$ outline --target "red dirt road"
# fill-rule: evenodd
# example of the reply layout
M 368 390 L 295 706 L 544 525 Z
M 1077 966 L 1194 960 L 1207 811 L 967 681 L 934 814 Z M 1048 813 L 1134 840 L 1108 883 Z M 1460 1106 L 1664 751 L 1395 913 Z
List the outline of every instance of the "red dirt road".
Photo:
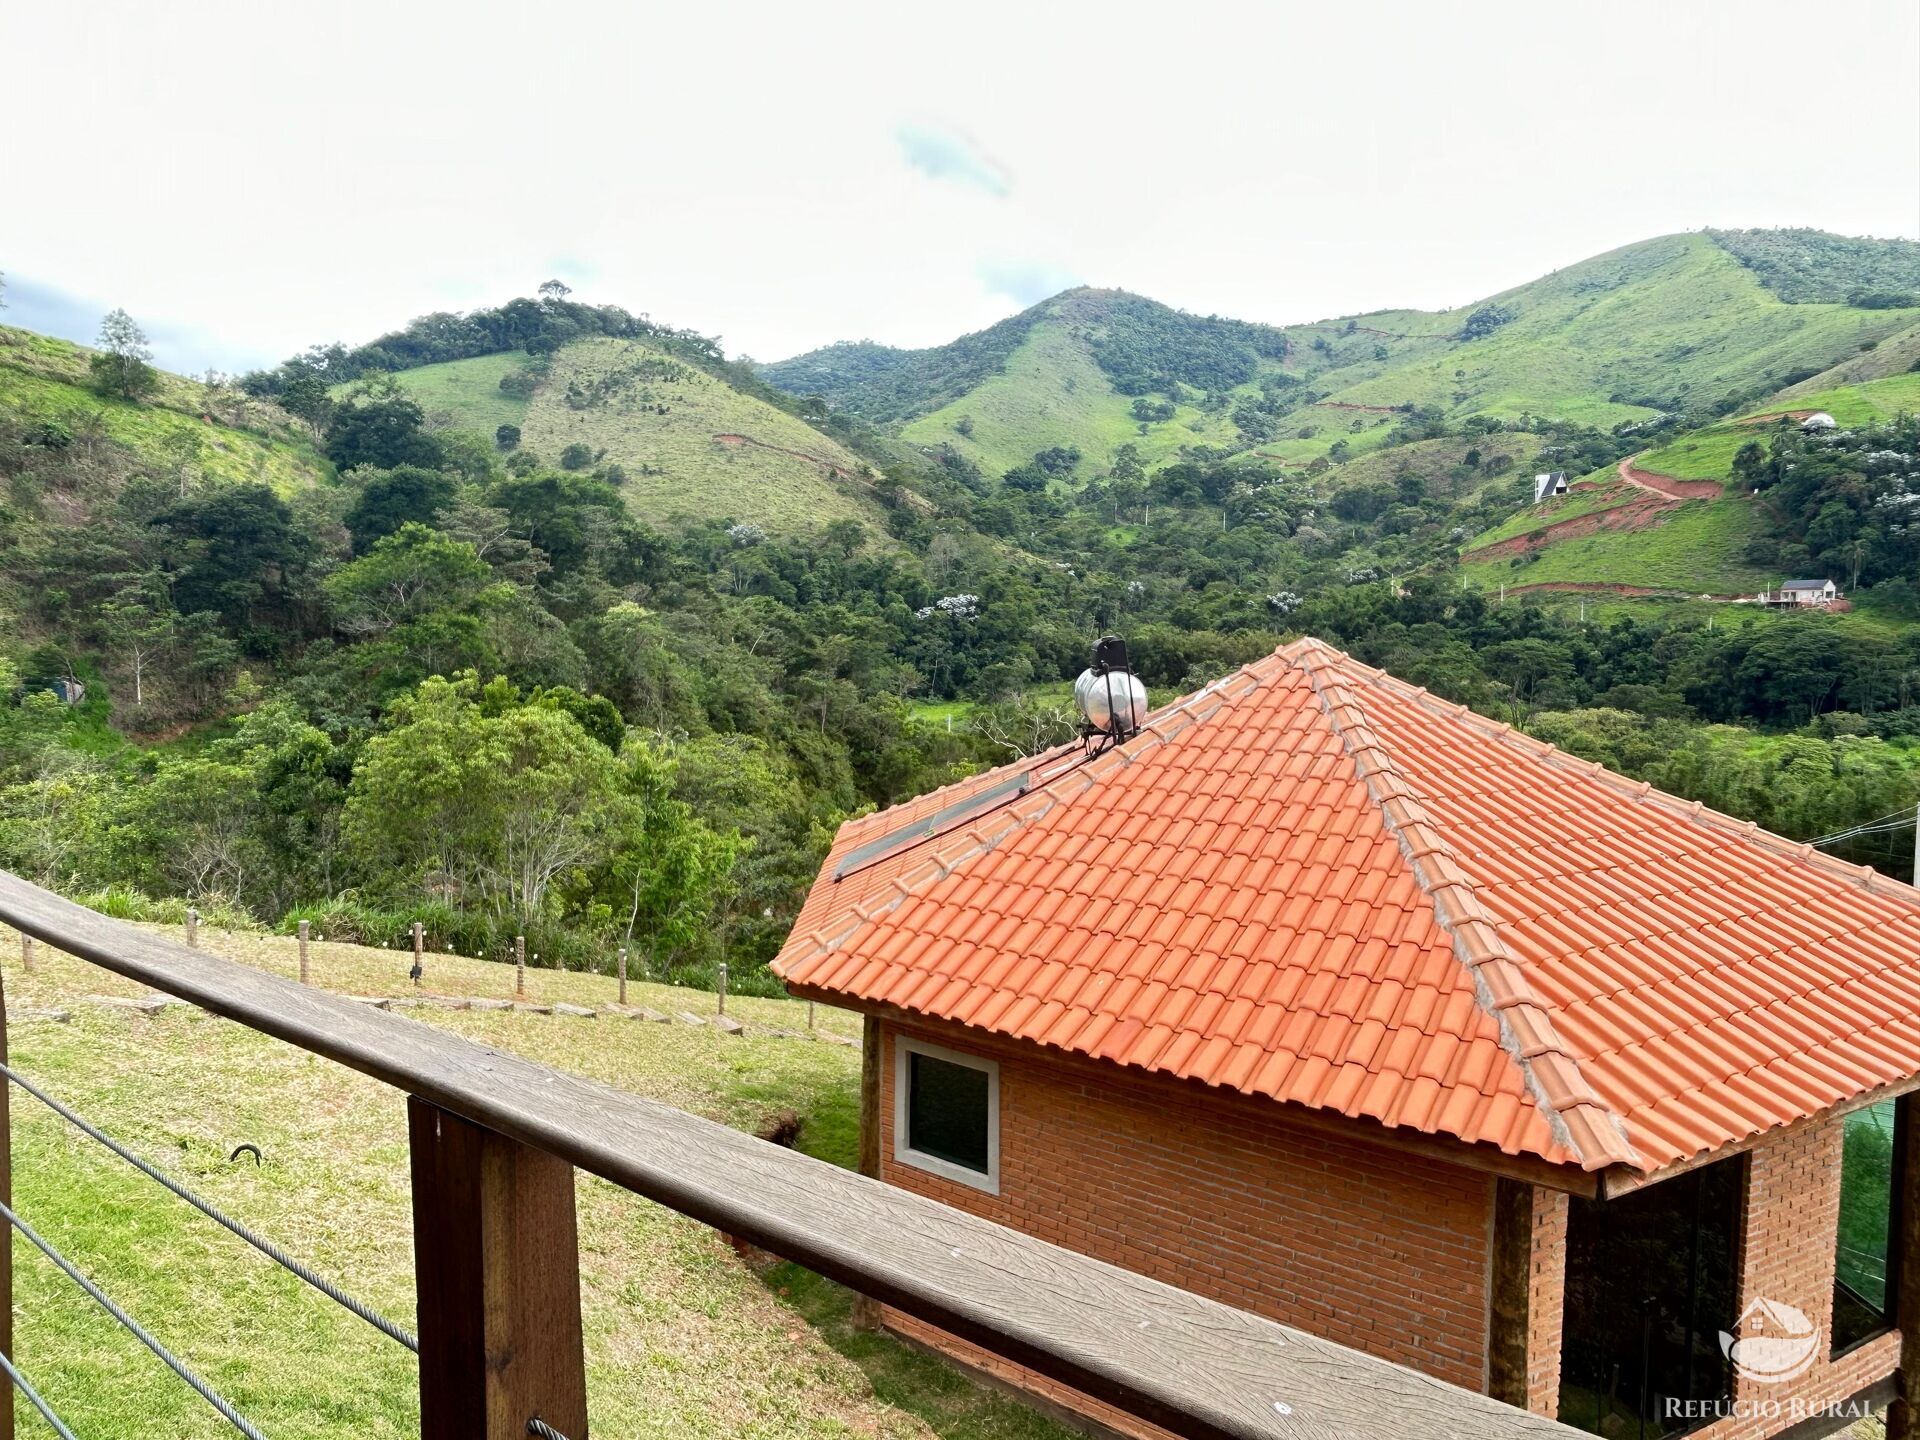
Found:
M 1639 469 L 1633 463 L 1639 456 L 1631 456 L 1619 463 L 1618 472 L 1623 481 L 1644 491 L 1678 500 L 1719 498 L 1723 493 L 1723 486 L 1718 482 L 1707 480 L 1685 480 Z
M 1586 513 L 1461 553 L 1462 561 L 1482 561 L 1521 555 L 1560 541 L 1577 538 L 1605 531 L 1637 531 L 1653 525 L 1667 512 L 1678 507 L 1680 500 L 1654 490 L 1614 507 Z
M 1315 408 L 1328 408 L 1340 410 L 1387 414 L 1399 413 L 1402 407 L 1392 406 L 1368 405 L 1349 402 L 1320 401 L 1315 403 Z
M 719 433 L 712 437 L 717 443 L 730 447 L 751 446 L 805 461 L 820 467 L 836 478 L 850 480 L 856 478 L 849 471 L 829 460 L 800 451 L 763 442 L 748 436 L 732 433 Z

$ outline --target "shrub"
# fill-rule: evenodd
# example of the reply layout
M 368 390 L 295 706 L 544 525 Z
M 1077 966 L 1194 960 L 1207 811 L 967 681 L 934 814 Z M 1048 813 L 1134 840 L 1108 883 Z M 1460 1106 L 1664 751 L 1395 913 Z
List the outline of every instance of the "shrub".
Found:
M 519 446 L 521 439 L 521 428 L 512 424 L 502 424 L 496 428 L 495 437 L 496 445 L 502 450 L 513 450 Z
M 579 471 L 593 463 L 595 458 L 593 450 L 585 444 L 577 442 L 567 446 L 560 454 L 559 461 L 562 468 L 569 471 Z

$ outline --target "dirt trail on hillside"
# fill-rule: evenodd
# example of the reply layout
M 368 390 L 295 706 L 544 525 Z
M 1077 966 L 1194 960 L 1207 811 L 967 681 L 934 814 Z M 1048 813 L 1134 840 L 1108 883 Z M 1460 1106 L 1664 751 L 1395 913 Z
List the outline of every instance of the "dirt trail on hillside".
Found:
M 811 463 L 824 469 L 837 478 L 851 480 L 856 478 L 852 473 L 830 460 L 804 452 L 763 442 L 748 436 L 734 433 L 718 433 L 712 437 L 716 442 L 730 447 L 749 446 L 781 454 Z
M 1402 407 L 1396 406 L 1369 405 L 1347 402 L 1323 401 L 1314 402 L 1316 408 L 1328 408 L 1340 410 L 1387 414 L 1399 413 Z
M 1632 598 L 1660 596 L 1730 602 L 1744 598 L 1739 595 L 1686 591 L 1670 587 L 1650 587 L 1601 582 L 1534 582 L 1504 586 L 1507 596 L 1529 592 L 1592 593 Z
M 1685 480 L 1639 469 L 1635 465 L 1637 454 L 1619 462 L 1618 473 L 1623 481 L 1644 491 L 1678 500 L 1719 498 L 1723 493 L 1723 486 L 1718 482 L 1707 480 Z
M 1680 499 L 1640 486 L 1646 492 L 1615 507 L 1585 513 L 1460 553 L 1462 561 L 1481 561 L 1521 555 L 1557 542 L 1609 531 L 1635 531 L 1648 528 L 1682 503 Z
M 1758 426 L 1783 419 L 1804 420 L 1817 412 L 1813 410 L 1786 410 L 1742 418 L 1734 423 L 1743 426 Z

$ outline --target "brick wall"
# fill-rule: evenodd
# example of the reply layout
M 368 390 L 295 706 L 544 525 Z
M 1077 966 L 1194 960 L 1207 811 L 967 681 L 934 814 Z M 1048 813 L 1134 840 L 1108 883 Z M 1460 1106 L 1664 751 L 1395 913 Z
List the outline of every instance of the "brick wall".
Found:
M 1740 1308 L 1761 1297 L 1790 1304 L 1806 1313 L 1820 1328 L 1822 1344 L 1812 1370 L 1796 1381 L 1773 1385 L 1736 1380 L 1735 1400 L 1748 1405 L 1778 1403 L 1786 1413 L 1780 1419 L 1728 1417 L 1696 1433 L 1711 1440 L 1757 1440 L 1789 1428 L 1792 1403 L 1797 1400 L 1810 1407 L 1845 1399 L 1892 1372 L 1898 1358 L 1899 1337 L 1896 1332 L 1867 1343 L 1835 1361 L 1829 1358 L 1835 1237 L 1839 1210 L 1843 1121 L 1837 1118 L 1762 1143 L 1752 1152 L 1748 1173 L 1748 1204 L 1740 1258 Z
M 1551 1417 L 1557 1415 L 1561 1373 L 1560 1357 L 1563 1325 L 1566 1252 L 1570 1200 L 1566 1193 L 1535 1186 L 1533 1194 L 1533 1227 L 1529 1281 L 1528 1370 L 1528 1410 Z
M 1820 1329 L 1822 1344 L 1812 1369 L 1797 1380 L 1777 1385 L 1736 1380 L 1735 1401 L 1747 1414 L 1729 1416 L 1689 1433 L 1704 1440 L 1763 1440 L 1787 1430 L 1812 1408 L 1846 1399 L 1891 1373 L 1898 1359 L 1899 1335 L 1883 1336 L 1834 1361 L 1829 1354 L 1835 1238 L 1839 1208 L 1842 1124 L 1838 1118 L 1763 1142 L 1750 1154 L 1740 1251 L 1737 1313 L 1762 1297 L 1800 1308 Z M 1531 1322 L 1529 1340 L 1529 1408 L 1548 1415 L 1556 1414 L 1567 1236 L 1568 1197 L 1536 1189 Z
M 1001 1063 L 1001 1189 L 996 1197 L 894 1159 L 894 1025 L 883 1026 L 881 1175 L 890 1182 L 1041 1238 L 1481 1391 L 1485 1390 L 1492 1178 L 1482 1172 L 1287 1121 L 1273 1103 L 1203 1091 L 945 1027 L 917 1026 L 898 1032 Z

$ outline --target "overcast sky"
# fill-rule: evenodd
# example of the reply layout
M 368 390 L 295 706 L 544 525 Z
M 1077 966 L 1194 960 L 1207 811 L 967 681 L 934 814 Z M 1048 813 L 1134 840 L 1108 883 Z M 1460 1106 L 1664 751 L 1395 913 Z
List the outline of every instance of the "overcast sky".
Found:
M 324 340 L 362 341 L 421 312 L 499 302 L 558 275 L 578 293 L 722 337 L 729 351 L 771 360 L 838 338 L 938 344 L 1074 283 L 1125 287 L 1188 309 L 1284 323 L 1389 306 L 1457 305 L 1622 243 L 1699 226 L 1809 225 L 1851 234 L 1920 236 L 1920 8 L 1910 0 L 1539 0 L 1403 3 L 1006 3 L 529 3 L 31 4 L 0 6 L 0 92 L 8 95 L 0 247 L 12 321 L 90 340 L 102 309 L 121 304 L 147 325 L 166 364 L 240 369 Z

